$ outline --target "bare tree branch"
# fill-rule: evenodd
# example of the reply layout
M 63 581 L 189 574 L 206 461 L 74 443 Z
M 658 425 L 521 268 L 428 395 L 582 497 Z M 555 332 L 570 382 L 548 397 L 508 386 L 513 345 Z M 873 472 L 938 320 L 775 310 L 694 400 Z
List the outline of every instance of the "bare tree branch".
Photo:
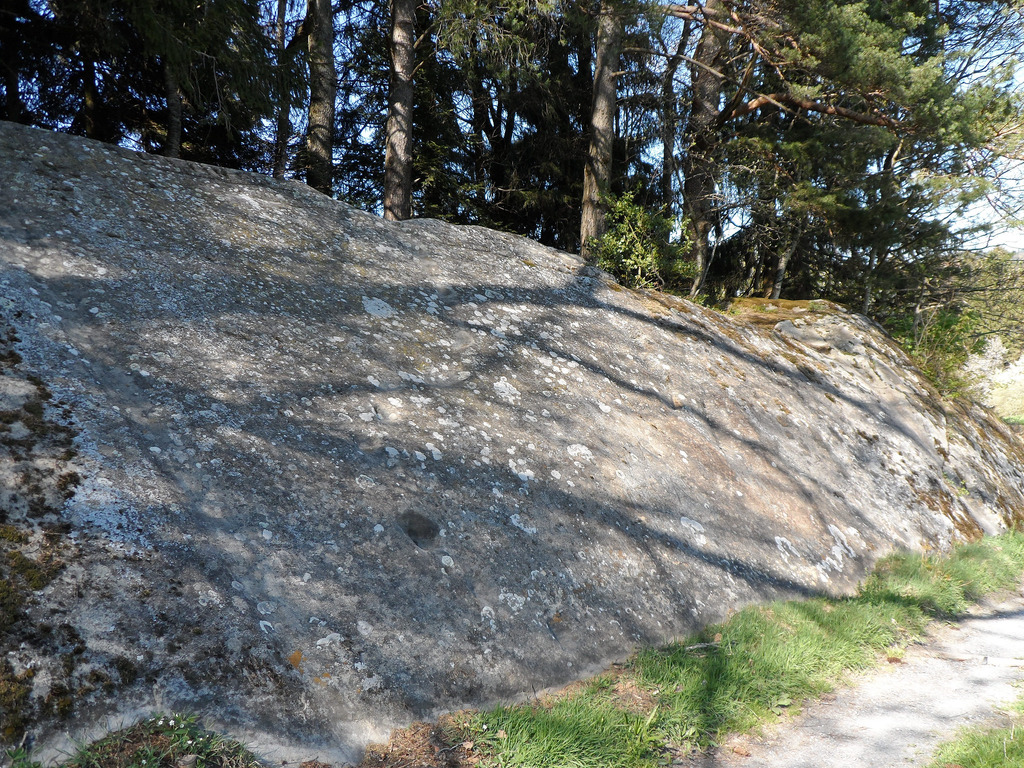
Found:
M 883 115 L 860 112 L 842 107 L 823 103 L 785 93 L 773 93 L 760 95 L 744 104 L 737 107 L 726 119 L 730 119 L 746 115 L 768 104 L 783 108 L 799 109 L 841 117 L 858 123 L 875 125 L 895 130 L 905 129 L 905 124 Z

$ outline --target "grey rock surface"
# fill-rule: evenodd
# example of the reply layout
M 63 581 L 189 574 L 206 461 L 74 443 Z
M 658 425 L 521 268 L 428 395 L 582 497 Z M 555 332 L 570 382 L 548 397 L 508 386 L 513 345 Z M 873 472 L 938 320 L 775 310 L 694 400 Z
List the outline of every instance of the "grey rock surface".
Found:
M 47 412 L 74 425 L 81 485 L 60 512 L 67 568 L 35 598 L 29 613 L 82 638 L 73 669 L 29 641 L 6 651 L 14 671 L 32 669 L 36 754 L 52 757 L 71 742 L 155 709 L 192 711 L 276 759 L 357 760 L 367 741 L 385 739 L 390 728 L 452 709 L 521 698 L 596 671 L 640 645 L 667 642 L 756 600 L 852 590 L 874 560 L 896 548 L 944 549 L 956 538 L 1001 530 L 1024 510 L 1024 451 L 1019 439 L 981 409 L 943 404 L 890 340 L 872 322 L 833 306 L 769 324 L 754 324 L 668 297 L 625 290 L 578 258 L 511 235 L 427 220 L 389 223 L 289 182 L 154 157 L 0 122 L 0 315 L 17 337 L 21 363 L 5 372 L 0 398 L 20 398 L 17 377 L 36 376 L 54 393 Z M 72 714 L 61 719 L 45 706 L 59 682 Z M 117 693 L 87 683 L 98 669 Z

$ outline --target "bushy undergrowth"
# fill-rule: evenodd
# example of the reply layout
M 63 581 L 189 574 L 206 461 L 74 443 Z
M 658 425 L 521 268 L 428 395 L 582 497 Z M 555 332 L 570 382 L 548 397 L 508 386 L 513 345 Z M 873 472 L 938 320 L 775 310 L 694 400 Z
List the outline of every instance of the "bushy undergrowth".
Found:
M 956 310 L 945 308 L 932 311 L 923 321 L 919 316 L 906 315 L 892 318 L 886 323 L 887 328 L 935 387 L 946 397 L 955 398 L 970 394 L 978 378 L 968 372 L 966 364 L 970 356 L 981 351 L 983 343 L 978 334 L 979 315 L 970 309 Z
M 1014 585 L 1024 571 L 1024 534 L 1014 533 L 957 547 L 949 556 L 894 555 L 884 559 L 853 598 L 782 602 L 748 608 L 678 644 L 640 652 L 622 669 L 546 701 L 467 715 L 452 738 L 470 739 L 493 766 L 532 768 L 630 766 L 638 768 L 662 764 L 668 753 L 712 746 L 730 732 L 747 730 L 798 705 L 801 700 L 831 690 L 845 675 L 886 658 L 897 659 L 906 643 L 920 634 L 930 619 L 956 617 L 982 595 Z
M 624 285 L 632 288 L 665 290 L 671 293 L 686 293 L 694 276 L 693 265 L 684 259 L 685 244 L 670 242 L 677 224 L 665 216 L 650 210 L 637 202 L 633 192 L 606 199 L 608 210 L 606 217 L 607 230 L 592 250 L 597 266 L 611 274 Z

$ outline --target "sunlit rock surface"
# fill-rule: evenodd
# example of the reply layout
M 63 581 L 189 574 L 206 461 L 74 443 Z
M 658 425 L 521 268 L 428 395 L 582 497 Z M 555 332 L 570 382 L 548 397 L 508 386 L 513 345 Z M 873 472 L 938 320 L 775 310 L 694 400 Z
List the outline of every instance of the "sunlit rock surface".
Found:
M 276 758 L 357 759 L 366 741 L 385 738 L 389 728 L 445 710 L 517 698 L 595 671 L 639 645 L 668 641 L 755 600 L 851 590 L 876 558 L 896 548 L 942 549 L 956 538 L 1001 530 L 1023 510 L 1024 453 L 1018 440 L 982 410 L 941 404 L 899 351 L 871 322 L 831 305 L 770 306 L 755 315 L 722 315 L 680 300 L 628 292 L 574 257 L 510 235 L 433 221 L 389 223 L 291 183 L 137 154 L 84 140 L 0 124 L 0 316 L 16 335 L 21 362 L 4 370 L 4 382 L 36 376 L 52 391 L 47 414 L 79 431 L 71 467 L 84 479 L 64 508 L 63 571 L 27 607 L 32 620 L 74 632 L 83 648 L 72 654 L 40 639 L 5 648 L 14 672 L 34 667 L 31 700 L 39 715 L 30 730 L 43 757 L 77 739 L 153 710 L 189 710 Z M 12 506 L 8 521 L 29 530 L 41 522 Z M 67 690 L 63 712 L 53 704 L 56 685 Z

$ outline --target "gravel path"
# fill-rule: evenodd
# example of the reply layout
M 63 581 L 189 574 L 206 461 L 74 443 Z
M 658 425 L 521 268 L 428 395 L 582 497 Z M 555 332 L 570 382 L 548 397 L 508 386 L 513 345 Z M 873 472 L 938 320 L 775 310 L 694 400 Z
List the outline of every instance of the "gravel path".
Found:
M 806 706 L 802 713 L 759 736 L 732 739 L 716 753 L 690 763 L 705 768 L 889 768 L 927 765 L 938 745 L 954 736 L 960 726 L 1004 725 L 1000 708 L 1015 700 L 1022 692 L 1018 684 L 1024 677 L 1024 596 L 1017 594 L 999 603 L 983 606 L 957 624 L 937 624 L 924 640 L 908 649 L 903 662 L 872 671 L 854 681 L 854 686 L 842 689 Z

